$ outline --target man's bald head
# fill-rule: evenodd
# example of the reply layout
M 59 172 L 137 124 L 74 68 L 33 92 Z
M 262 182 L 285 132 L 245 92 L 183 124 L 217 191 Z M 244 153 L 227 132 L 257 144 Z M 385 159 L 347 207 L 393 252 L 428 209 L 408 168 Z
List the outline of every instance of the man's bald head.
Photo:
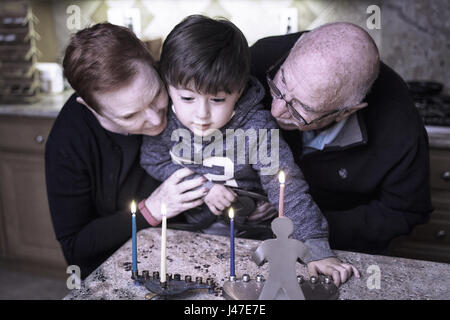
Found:
M 331 110 L 351 106 L 359 103 L 365 96 L 378 75 L 379 63 L 379 54 L 375 43 L 368 33 L 360 27 L 350 23 L 330 23 L 303 34 L 294 47 L 283 65 L 293 82 L 292 86 L 300 86 L 307 96 L 303 102 L 312 106 L 319 110 Z M 288 89 L 290 80 L 286 80 Z

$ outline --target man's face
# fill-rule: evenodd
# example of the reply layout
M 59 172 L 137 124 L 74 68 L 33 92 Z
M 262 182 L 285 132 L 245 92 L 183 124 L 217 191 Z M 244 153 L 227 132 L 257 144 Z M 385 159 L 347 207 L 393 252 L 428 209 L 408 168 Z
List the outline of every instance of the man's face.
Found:
M 164 85 L 154 69 L 149 66 L 142 66 L 139 72 L 129 84 L 115 91 L 106 93 L 97 94 L 96 98 L 101 106 L 100 111 L 101 115 L 116 126 L 131 134 L 157 135 L 163 131 L 167 124 L 167 119 L 166 114 L 168 103 L 168 96 Z
M 198 92 L 191 86 L 187 88 L 177 88 L 173 86 L 169 86 L 168 90 L 174 106 L 176 115 L 180 122 L 195 134 L 199 136 L 207 136 L 215 129 L 220 129 L 230 120 L 233 114 L 235 105 L 239 98 L 241 93 L 237 92 L 232 93 L 220 92 L 216 94 L 205 94 Z
M 276 119 L 281 128 L 287 130 L 298 130 L 305 131 L 321 129 L 326 127 L 334 123 L 340 114 L 338 105 L 332 100 L 324 100 L 322 95 L 316 93 L 320 91 L 320 76 L 316 75 L 309 77 L 304 73 L 305 77 L 299 77 L 297 73 L 293 72 L 292 64 L 285 62 L 280 68 L 273 79 L 273 82 L 278 92 L 270 91 L 273 99 L 271 112 Z

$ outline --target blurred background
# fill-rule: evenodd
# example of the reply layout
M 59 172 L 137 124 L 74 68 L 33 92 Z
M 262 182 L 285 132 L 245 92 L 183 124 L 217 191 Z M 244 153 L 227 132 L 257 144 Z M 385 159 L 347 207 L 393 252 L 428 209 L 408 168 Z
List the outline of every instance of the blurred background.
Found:
M 392 67 L 406 80 L 425 79 L 449 84 L 450 74 L 442 71 L 447 67 L 450 50 L 450 40 L 448 35 L 450 30 L 450 7 L 447 0 L 422 1 L 418 0 L 345 0 L 341 1 L 323 0 L 140 0 L 131 1 L 109 0 L 92 1 L 48 0 L 30 1 L 34 13 L 39 20 L 35 30 L 43 37 L 36 45 L 42 54 L 38 61 L 47 62 L 60 62 L 71 33 L 80 28 L 104 21 L 132 27 L 141 40 L 153 40 L 155 44 L 154 52 L 158 52 L 157 42 L 164 39 L 171 29 L 187 15 L 200 13 L 211 17 L 218 16 L 227 18 L 237 25 L 244 33 L 250 45 L 259 39 L 264 37 L 311 29 L 328 22 L 341 21 L 353 22 L 364 28 L 372 35 L 380 50 L 382 60 Z M 380 28 L 369 29 L 367 23 L 371 15 L 366 9 L 376 4 L 380 9 Z M 76 19 L 77 9 L 80 14 L 80 23 L 77 27 Z
M 430 223 L 415 229 L 413 233 L 396 241 L 393 247 L 393 254 L 405 257 L 450 263 L 450 67 L 450 6 L 448 0 L 345 0 L 341 1 L 323 0 L 93 0 L 81 1 L 59 0 L 10 1 L 0 0 L 0 299 L 60 299 L 68 293 L 66 265 L 55 237 L 49 214 L 45 186 L 44 159 L 45 141 L 54 120 L 65 101 L 73 92 L 62 75 L 61 62 L 71 35 L 82 28 L 105 21 L 129 27 L 145 42 L 154 58 L 158 59 L 163 41 L 172 28 L 187 15 L 202 14 L 212 17 L 221 16 L 229 19 L 243 31 L 250 45 L 264 37 L 308 30 L 330 22 L 341 21 L 352 22 L 367 30 L 378 45 L 382 60 L 396 71 L 408 82 L 417 106 L 427 126 L 430 137 L 431 175 L 433 202 L 436 209 Z

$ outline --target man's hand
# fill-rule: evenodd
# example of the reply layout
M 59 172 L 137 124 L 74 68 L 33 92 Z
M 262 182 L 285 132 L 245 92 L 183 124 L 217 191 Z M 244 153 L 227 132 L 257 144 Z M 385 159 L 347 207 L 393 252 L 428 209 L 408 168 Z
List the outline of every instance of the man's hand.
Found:
M 317 277 L 319 273 L 333 277 L 334 283 L 338 288 L 341 283 L 346 282 L 351 276 L 353 272 L 357 278 L 360 278 L 360 274 L 358 270 L 353 266 L 349 264 L 343 262 L 338 259 L 333 257 L 334 258 L 328 258 L 311 262 L 307 264 L 309 275 Z
M 235 200 L 237 196 L 235 192 L 221 184 L 215 184 L 209 191 L 207 195 L 205 196 L 204 201 L 213 214 L 217 215 L 221 214 L 223 210 L 230 206 Z

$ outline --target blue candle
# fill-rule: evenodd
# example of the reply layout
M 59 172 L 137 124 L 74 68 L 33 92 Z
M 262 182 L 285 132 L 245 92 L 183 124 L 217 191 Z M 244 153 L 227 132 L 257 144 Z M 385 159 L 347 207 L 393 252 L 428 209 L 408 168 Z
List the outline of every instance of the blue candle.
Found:
M 136 205 L 133 199 L 131 206 L 132 218 L 132 270 L 133 274 L 137 273 L 138 270 L 137 265 L 137 247 L 136 228 L 136 214 L 135 216 L 136 209 Z
M 230 276 L 235 276 L 235 261 L 234 242 L 234 212 L 233 208 L 230 208 L 229 210 L 230 226 Z

